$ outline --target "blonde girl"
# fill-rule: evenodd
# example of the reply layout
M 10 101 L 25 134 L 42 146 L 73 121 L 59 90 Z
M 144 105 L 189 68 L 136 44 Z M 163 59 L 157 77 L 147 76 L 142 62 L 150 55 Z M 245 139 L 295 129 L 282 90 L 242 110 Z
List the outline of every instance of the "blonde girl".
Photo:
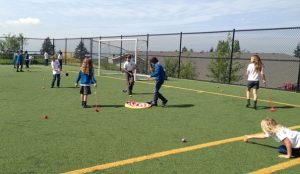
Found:
M 76 81 L 75 86 L 78 86 L 79 79 L 80 81 L 80 90 L 81 100 L 81 104 L 83 108 L 87 108 L 87 101 L 88 95 L 92 94 L 91 93 L 91 90 L 90 85 L 94 84 L 95 88 L 96 86 L 96 81 L 94 77 L 93 70 L 93 66 L 91 60 L 88 56 L 85 56 L 85 57 L 82 64 Z
M 279 153 L 283 153 L 278 157 L 283 158 L 290 158 L 293 156 L 300 156 L 300 132 L 296 131 L 293 131 L 277 123 L 273 118 L 267 117 L 261 121 L 261 127 L 263 131 L 263 133 L 254 135 L 245 135 L 244 140 L 244 142 L 248 142 L 249 139 L 264 139 L 270 137 L 271 137 L 276 141 L 282 144 L 282 145 L 278 147 L 278 149 Z
M 262 77 L 262 81 L 264 84 L 266 83 L 263 65 L 261 60 L 259 56 L 257 55 L 252 55 L 251 58 L 250 63 L 247 68 L 246 75 L 247 73 L 248 79 L 246 93 L 247 102 L 246 107 L 249 108 L 250 106 L 250 91 L 252 87 L 253 89 L 253 96 L 254 104 L 253 108 L 256 109 L 257 109 L 257 91 L 259 88 L 259 84 L 260 76 Z

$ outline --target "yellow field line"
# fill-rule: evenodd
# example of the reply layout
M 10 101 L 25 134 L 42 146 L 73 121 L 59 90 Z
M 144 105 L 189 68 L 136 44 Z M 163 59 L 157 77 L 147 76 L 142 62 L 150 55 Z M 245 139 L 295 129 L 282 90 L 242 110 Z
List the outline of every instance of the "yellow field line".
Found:
M 86 173 L 93 172 L 110 168 L 115 167 L 122 166 L 130 164 L 147 160 L 153 159 L 176 154 L 205 148 L 223 144 L 237 141 L 241 141 L 243 138 L 243 136 L 239 137 L 231 138 L 228 139 L 211 142 L 208 143 L 191 146 L 186 147 L 182 148 L 165 151 L 151 154 L 143 156 L 127 159 L 125 160 L 108 163 L 96 166 L 83 169 L 76 170 L 64 173 L 67 174 L 82 174 Z
M 300 164 L 300 158 L 298 158 L 296 159 L 291 160 L 281 163 L 265 168 L 249 173 L 250 174 L 268 174 L 281 170 L 283 170 L 287 168 L 295 166 Z
M 63 174 L 81 174 L 93 172 L 106 169 L 115 167 L 122 166 L 143 161 L 152 159 L 159 158 L 166 156 L 182 153 L 190 151 L 202 149 L 210 147 L 234 142 L 243 140 L 244 136 L 239 136 L 241 137 L 237 137 L 221 140 L 215 141 L 207 143 L 190 146 L 161 152 L 151 154 L 143 156 L 128 159 L 109 163 L 107 163 L 91 167 L 83 169 L 73 170 L 75 171 L 66 172 Z M 291 129 L 299 129 L 300 125 L 296 125 L 298 126 L 288 127 Z
M 230 97 L 235 98 L 246 99 L 246 97 L 238 96 L 229 94 L 213 92 L 206 91 L 193 89 L 180 87 L 173 86 L 167 85 L 163 85 L 164 87 L 178 89 L 189 91 L 197 92 L 200 93 L 204 93 L 216 95 Z M 291 106 L 295 107 L 300 108 L 300 105 L 297 105 L 288 103 L 280 102 L 272 100 L 272 101 L 269 100 L 259 99 L 259 101 L 265 102 L 269 103 L 270 102 L 277 104 L 289 106 Z M 102 77 L 114 79 L 121 80 L 125 80 L 121 78 L 120 78 L 105 76 L 100 76 Z M 152 84 L 154 83 L 144 82 L 139 81 L 139 83 L 148 84 Z

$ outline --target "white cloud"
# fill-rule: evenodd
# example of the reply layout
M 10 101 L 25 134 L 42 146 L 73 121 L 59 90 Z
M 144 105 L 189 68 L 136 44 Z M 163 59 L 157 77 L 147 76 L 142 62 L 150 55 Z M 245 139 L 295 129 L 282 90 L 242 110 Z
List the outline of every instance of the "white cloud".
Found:
M 20 18 L 16 20 L 8 20 L 2 23 L 0 23 L 0 26 L 4 27 L 6 26 L 10 26 L 25 25 L 36 25 L 40 23 L 40 19 L 36 18 L 26 17 L 28 18 Z

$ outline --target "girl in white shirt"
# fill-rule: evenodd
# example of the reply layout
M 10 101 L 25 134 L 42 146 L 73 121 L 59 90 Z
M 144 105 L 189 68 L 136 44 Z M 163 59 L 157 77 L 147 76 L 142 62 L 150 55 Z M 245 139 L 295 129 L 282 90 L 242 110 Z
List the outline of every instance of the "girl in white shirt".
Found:
M 293 131 L 279 124 L 272 118 L 268 117 L 261 121 L 261 127 L 264 133 L 253 135 L 245 135 L 244 140 L 244 142 L 248 142 L 249 139 L 262 139 L 266 138 L 271 137 L 276 141 L 281 143 L 282 145 L 278 147 L 278 151 L 284 155 L 279 155 L 280 158 L 290 158 L 293 156 L 299 156 L 300 154 L 300 132 L 296 131 Z
M 254 105 L 254 109 L 257 109 L 257 91 L 259 88 L 259 84 L 260 76 L 262 76 L 262 81 L 265 85 L 266 81 L 265 78 L 263 65 L 259 56 L 257 55 L 252 55 L 251 58 L 251 63 L 248 65 L 246 75 L 247 73 L 248 79 L 246 80 L 248 80 L 246 92 L 247 102 L 246 107 L 249 108 L 250 106 L 250 91 L 252 87 L 253 89 L 253 95 Z

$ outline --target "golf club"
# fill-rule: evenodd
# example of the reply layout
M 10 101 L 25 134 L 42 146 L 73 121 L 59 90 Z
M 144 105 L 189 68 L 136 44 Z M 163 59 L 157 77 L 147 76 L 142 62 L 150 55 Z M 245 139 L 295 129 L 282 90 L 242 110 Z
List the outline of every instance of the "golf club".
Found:
M 267 97 L 270 109 L 271 113 L 272 112 L 276 111 L 276 109 L 274 105 L 273 104 L 272 99 L 270 95 L 269 89 L 267 89 L 267 85 L 265 82 L 265 94 Z

